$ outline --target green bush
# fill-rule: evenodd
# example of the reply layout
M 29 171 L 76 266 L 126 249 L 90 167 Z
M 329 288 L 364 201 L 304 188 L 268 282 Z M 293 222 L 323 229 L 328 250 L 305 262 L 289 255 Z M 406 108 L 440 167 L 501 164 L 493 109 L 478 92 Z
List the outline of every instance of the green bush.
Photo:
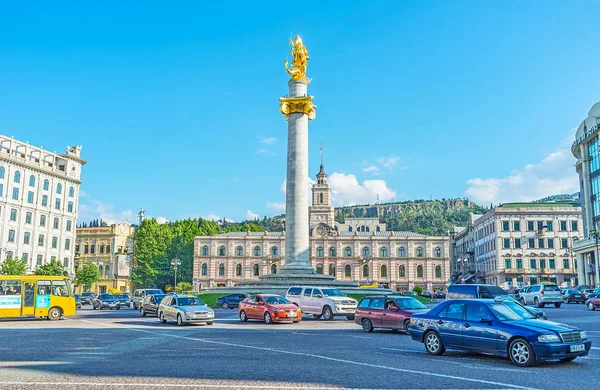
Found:
M 418 294 L 419 295 L 421 295 L 423 291 L 423 288 L 419 286 L 415 286 L 412 290 L 414 292 Z

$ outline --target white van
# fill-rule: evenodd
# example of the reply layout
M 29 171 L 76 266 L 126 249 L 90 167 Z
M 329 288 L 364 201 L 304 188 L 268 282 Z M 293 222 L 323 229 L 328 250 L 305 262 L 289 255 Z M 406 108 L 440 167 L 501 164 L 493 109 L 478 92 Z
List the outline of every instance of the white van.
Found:
M 299 306 L 303 313 L 312 314 L 315 319 L 323 318 L 325 320 L 330 321 L 336 316 L 344 316 L 350 320 L 354 320 L 355 312 L 357 305 L 357 300 L 348 297 L 339 290 L 334 288 L 326 287 L 296 286 L 292 286 L 288 290 L 285 296 L 289 301 Z

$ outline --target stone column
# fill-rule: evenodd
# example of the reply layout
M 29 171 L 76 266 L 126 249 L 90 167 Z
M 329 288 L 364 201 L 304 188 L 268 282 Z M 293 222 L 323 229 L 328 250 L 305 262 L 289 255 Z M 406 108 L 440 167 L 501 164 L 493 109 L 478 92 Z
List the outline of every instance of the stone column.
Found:
M 309 205 L 308 198 L 309 185 L 308 178 L 308 115 L 304 112 L 291 112 L 287 115 L 288 127 L 286 197 L 286 237 L 285 242 L 286 250 L 285 263 L 281 268 L 281 273 L 304 274 L 311 274 L 316 273 L 309 262 L 309 216 L 308 209 Z M 289 88 L 289 98 L 307 97 L 308 80 L 297 80 L 291 79 L 288 84 Z

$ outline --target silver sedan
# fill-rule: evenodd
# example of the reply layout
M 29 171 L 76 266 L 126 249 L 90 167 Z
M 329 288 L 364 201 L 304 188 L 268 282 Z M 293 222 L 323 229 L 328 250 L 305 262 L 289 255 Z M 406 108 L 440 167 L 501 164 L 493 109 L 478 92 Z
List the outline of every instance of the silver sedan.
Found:
M 168 321 L 174 321 L 181 326 L 188 323 L 204 323 L 208 325 L 212 325 L 214 321 L 214 311 L 210 308 L 198 297 L 186 295 L 167 295 L 162 300 L 158 308 L 158 316 L 161 323 L 165 323 Z

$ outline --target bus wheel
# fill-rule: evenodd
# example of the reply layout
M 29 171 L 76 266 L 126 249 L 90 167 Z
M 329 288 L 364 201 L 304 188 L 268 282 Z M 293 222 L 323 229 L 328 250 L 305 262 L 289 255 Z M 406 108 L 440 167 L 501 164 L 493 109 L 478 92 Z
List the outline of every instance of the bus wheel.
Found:
M 61 317 L 61 313 L 60 309 L 54 307 L 50 309 L 48 313 L 48 319 L 51 320 L 59 320 Z

